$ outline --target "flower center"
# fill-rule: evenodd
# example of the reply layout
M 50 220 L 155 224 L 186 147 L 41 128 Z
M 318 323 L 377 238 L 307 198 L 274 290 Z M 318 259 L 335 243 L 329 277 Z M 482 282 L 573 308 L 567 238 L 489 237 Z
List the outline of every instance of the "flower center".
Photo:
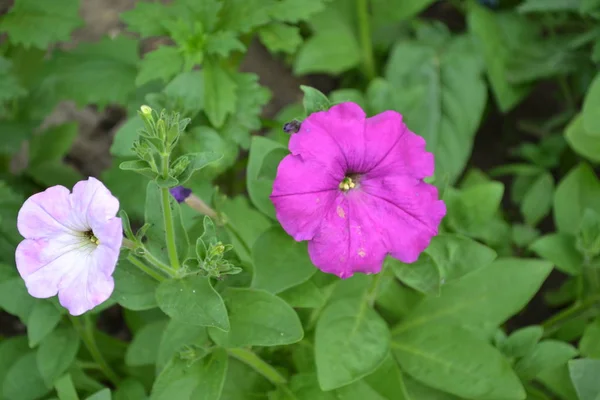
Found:
M 356 185 L 352 177 L 348 176 L 346 177 L 345 177 L 339 185 L 339 187 L 342 191 L 346 192 L 356 187 Z
M 95 236 L 92 230 L 88 230 L 90 231 L 85 232 L 85 237 L 89 239 L 89 241 L 96 245 L 99 245 L 100 243 L 99 239 Z

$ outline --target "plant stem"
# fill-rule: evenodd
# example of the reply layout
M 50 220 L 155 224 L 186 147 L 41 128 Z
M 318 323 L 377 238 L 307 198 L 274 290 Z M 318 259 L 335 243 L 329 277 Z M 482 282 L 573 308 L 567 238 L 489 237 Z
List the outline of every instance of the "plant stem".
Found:
M 372 45 L 369 18 L 368 0 L 356 0 L 358 22 L 359 28 L 359 36 L 365 73 L 368 79 L 371 80 L 376 77 L 376 70 L 373 49 Z
M 544 336 L 546 337 L 559 328 L 564 323 L 580 315 L 584 312 L 594 307 L 600 303 L 600 294 L 588 297 L 588 298 L 556 314 L 544 322 L 542 326 L 544 329 Z
M 87 314 L 82 316 L 83 324 L 81 323 L 81 319 L 75 317 L 69 316 L 76 330 L 79 334 L 83 342 L 92 358 L 108 379 L 115 387 L 118 385 L 120 380 L 118 376 L 108 364 L 102 355 L 97 345 L 94 335 L 94 327 L 89 315 Z
M 165 229 L 166 243 L 169 259 L 172 268 L 179 270 L 181 266 L 180 265 L 177 253 L 176 242 L 173 220 L 170 203 L 170 198 L 171 196 L 168 188 L 161 188 L 161 199 L 163 211 L 163 218 Z M 162 176 L 165 181 L 168 177 L 169 159 L 169 154 L 162 156 Z
M 229 355 L 245 363 L 263 376 L 275 385 L 283 385 L 287 383 L 287 379 L 253 352 L 249 350 L 240 348 L 228 349 L 227 351 Z
M 165 280 L 165 276 L 161 275 L 148 266 L 147 265 L 130 254 L 127 259 L 131 263 L 137 267 L 145 273 L 160 282 L 161 282 Z

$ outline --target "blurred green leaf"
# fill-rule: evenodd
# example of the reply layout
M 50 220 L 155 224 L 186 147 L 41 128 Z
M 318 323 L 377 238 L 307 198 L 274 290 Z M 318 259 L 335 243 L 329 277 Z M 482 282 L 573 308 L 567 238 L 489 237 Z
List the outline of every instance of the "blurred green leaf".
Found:
M 204 99 L 205 111 L 212 125 L 219 128 L 223 125 L 228 115 L 234 112 L 237 98 L 237 92 L 236 94 L 237 85 L 228 72 L 214 60 L 208 58 L 204 64 L 203 69 L 205 89 L 204 93 L 205 97 Z
M 575 152 L 589 160 L 596 163 L 600 163 L 600 135 L 596 134 L 595 131 L 589 133 L 584 126 L 584 118 L 579 114 L 573 118 L 565 130 L 565 137 L 570 146 Z M 600 131 L 600 124 L 598 126 L 597 130 Z
M 37 358 L 37 368 L 46 384 L 51 387 L 54 381 L 67 371 L 74 361 L 79 348 L 80 342 L 77 332 L 72 327 L 62 327 L 55 330 L 42 341 L 36 356 Z
M 161 46 L 156 49 L 146 54 L 141 62 L 139 71 L 135 80 L 136 85 L 140 86 L 153 80 L 159 80 L 168 81 L 183 70 L 183 56 L 177 48 L 172 46 Z
M 575 236 L 563 233 L 551 233 L 540 238 L 530 245 L 530 249 L 535 252 L 538 256 L 551 262 L 560 270 L 570 275 L 580 275 L 583 262 L 583 257 L 578 251 L 575 244 Z
M 36 364 L 36 352 L 31 351 L 17 359 L 8 371 L 4 380 L 3 391 L 3 396 L 8 400 L 36 400 L 47 394 L 52 386 L 53 379 L 45 383 Z
M 597 200 L 600 196 L 600 182 L 591 167 L 583 162 L 574 168 L 560 181 L 554 195 L 554 220 L 558 231 L 562 233 L 575 234 L 579 231 L 581 220 L 586 208 L 590 208 L 597 212 L 600 212 L 600 204 Z
M 133 339 L 127 349 L 125 356 L 125 364 L 128 366 L 134 366 L 152 365 L 156 363 L 158 355 L 159 349 L 163 333 L 167 325 L 168 320 L 159 320 L 146 325 L 136 332 Z
M 540 175 L 526 193 L 521 204 L 521 212 L 524 217 L 526 223 L 531 226 L 536 226 L 544 217 L 550 213 L 552 206 L 552 200 L 554 193 L 554 177 L 549 173 L 545 173 Z
M 569 370 L 570 376 L 578 396 L 580 400 L 597 400 L 600 395 L 600 380 L 598 380 L 598 372 L 600 369 L 600 360 L 588 359 L 578 359 L 569 362 Z
M 294 53 L 298 47 L 302 42 L 302 37 L 299 28 L 295 26 L 292 26 L 281 23 L 271 23 L 260 28 L 258 32 L 261 41 L 269 51 L 275 53 L 280 51 L 287 53 Z

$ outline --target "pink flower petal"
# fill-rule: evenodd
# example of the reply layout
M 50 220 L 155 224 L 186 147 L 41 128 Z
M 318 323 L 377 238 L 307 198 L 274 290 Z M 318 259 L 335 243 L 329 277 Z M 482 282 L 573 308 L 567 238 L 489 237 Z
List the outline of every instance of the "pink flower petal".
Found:
M 62 186 L 54 186 L 32 196 L 25 201 L 19 212 L 17 220 L 17 226 L 19 231 L 22 236 L 28 239 L 45 238 L 64 233 L 78 231 L 85 228 L 71 211 L 70 202 L 69 198 L 70 194 L 68 189 Z
M 376 224 L 384 230 L 388 250 L 392 256 L 406 263 L 411 263 L 417 260 L 420 253 L 429 245 L 431 238 L 438 234 L 438 226 L 446 211 L 445 204 L 438 197 L 437 187 L 413 178 L 388 176 L 383 178 L 365 178 L 361 181 L 360 190 L 370 197 L 368 211 Z
M 114 217 L 101 224 L 96 221 L 91 227 L 95 236 L 99 240 L 100 246 L 106 246 L 118 252 L 121 247 L 123 239 L 123 233 L 122 222 L 120 218 Z
M 310 161 L 303 161 L 299 156 L 287 155 L 278 167 L 277 178 L 274 184 L 271 199 L 275 206 L 278 219 L 281 223 L 284 230 L 298 241 L 312 239 L 329 205 L 333 200 L 338 192 L 339 183 L 343 177 L 335 177 L 324 171 L 323 167 Z
M 343 278 L 351 277 L 355 272 L 370 273 L 375 273 L 379 272 L 386 254 L 386 248 L 382 238 L 382 228 L 371 218 L 367 196 L 359 191 L 351 191 L 346 194 L 340 192 L 334 202 L 329 208 L 321 224 L 318 234 L 309 243 L 308 249 L 311 260 L 322 271 L 335 274 Z
M 405 126 L 399 113 L 392 111 L 386 111 L 366 120 L 366 133 L 367 141 L 366 146 L 367 150 L 363 161 L 364 165 L 362 170 L 373 175 L 383 176 L 392 174 L 397 176 L 406 175 L 420 179 L 434 175 L 434 155 L 425 151 L 426 143 L 423 138 L 413 133 Z
M 73 188 L 73 192 L 71 196 L 71 204 L 74 215 L 84 224 L 88 227 L 102 223 L 115 216 L 119 208 L 119 202 L 101 182 L 91 176 L 87 181 L 79 181 Z

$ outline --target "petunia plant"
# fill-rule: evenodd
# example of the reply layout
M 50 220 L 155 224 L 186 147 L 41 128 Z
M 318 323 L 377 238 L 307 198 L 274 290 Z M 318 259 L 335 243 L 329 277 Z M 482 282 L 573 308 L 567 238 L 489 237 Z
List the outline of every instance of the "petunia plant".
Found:
M 600 121 L 600 3 L 596 0 L 213 0 L 132 1 L 16 0 L 0 4 L 0 400 L 600 400 Z

